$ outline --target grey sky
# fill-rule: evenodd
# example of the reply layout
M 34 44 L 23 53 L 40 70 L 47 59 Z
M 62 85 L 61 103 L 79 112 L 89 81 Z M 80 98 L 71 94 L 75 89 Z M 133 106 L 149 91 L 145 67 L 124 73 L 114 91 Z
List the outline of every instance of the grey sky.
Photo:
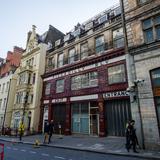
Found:
M 0 0 L 0 17 L 1 21 L 0 30 L 0 57 L 5 58 L 8 50 L 12 50 L 14 45 L 25 48 L 27 35 L 28 31 L 31 30 L 33 24 L 37 26 L 37 32 L 40 34 L 44 33 L 48 28 L 50 23 L 52 25 L 64 33 L 70 31 L 78 22 L 82 23 L 104 10 L 111 7 L 119 2 L 119 0 Z

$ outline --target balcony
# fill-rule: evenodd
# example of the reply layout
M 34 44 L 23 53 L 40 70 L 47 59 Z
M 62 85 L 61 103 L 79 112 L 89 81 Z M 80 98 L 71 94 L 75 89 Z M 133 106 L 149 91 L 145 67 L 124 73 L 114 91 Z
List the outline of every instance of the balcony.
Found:
M 20 72 L 29 71 L 31 72 L 33 70 L 33 66 L 29 65 L 25 66 L 22 66 L 24 67 L 20 66 Z

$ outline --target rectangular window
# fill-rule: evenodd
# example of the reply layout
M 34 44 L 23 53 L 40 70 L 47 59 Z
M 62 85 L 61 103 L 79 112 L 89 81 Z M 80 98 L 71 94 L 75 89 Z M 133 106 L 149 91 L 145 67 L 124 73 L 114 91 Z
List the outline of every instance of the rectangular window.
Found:
M 119 28 L 119 29 L 113 31 L 113 44 L 114 48 L 119 48 L 124 47 L 124 39 L 123 28 Z
M 9 82 L 7 82 L 6 91 L 6 93 L 9 89 Z
M 0 99 L 0 110 L 2 106 L 2 99 Z
M 105 50 L 104 45 L 104 36 L 99 36 L 101 37 L 97 37 L 95 40 L 95 44 L 96 43 L 95 45 L 96 49 L 95 47 L 96 53 L 104 52 L 103 51 Z
M 58 55 L 58 67 L 62 67 L 63 65 L 63 61 L 64 61 L 63 57 L 63 53 L 62 53 Z
M 88 43 L 85 43 L 80 46 L 81 53 L 80 57 L 81 55 L 81 59 L 83 59 L 87 57 L 88 57 Z
M 5 83 L 3 83 L 2 90 L 3 93 L 5 89 Z
M 139 4 L 143 4 L 151 0 L 139 0 Z
M 124 64 L 120 64 L 122 65 L 119 65 L 111 67 L 108 68 L 108 83 L 110 84 L 119 83 L 126 82 L 125 66 Z
M 3 110 L 5 110 L 6 104 L 6 98 L 4 98 L 3 105 L 2 111 Z
M 62 80 L 57 80 L 56 83 L 56 93 L 60 93 L 64 92 L 64 79 L 60 79 Z
M 75 48 L 69 50 L 69 55 L 68 59 L 69 63 L 70 64 L 74 63 L 76 58 L 75 55 L 76 57 L 76 53 Z
M 90 72 L 88 73 L 72 77 L 71 82 L 71 90 L 76 90 L 85 88 L 94 87 L 98 86 L 98 73 L 96 72 Z
M 45 87 L 45 95 L 49 95 L 50 94 L 51 84 L 49 83 L 47 83 Z
M 155 41 L 156 40 L 160 40 L 160 16 L 155 16 L 157 17 L 152 17 L 143 21 L 142 23 L 144 36 L 144 39 L 146 43 L 150 43 Z

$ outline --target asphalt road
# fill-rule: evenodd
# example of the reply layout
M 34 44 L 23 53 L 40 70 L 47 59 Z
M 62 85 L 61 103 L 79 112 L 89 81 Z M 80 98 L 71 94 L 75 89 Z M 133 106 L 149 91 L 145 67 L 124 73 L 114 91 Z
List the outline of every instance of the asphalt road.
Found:
M 4 160 L 143 160 L 138 158 L 128 157 L 118 156 L 102 154 L 87 152 L 71 150 L 66 149 L 62 149 L 44 146 L 45 147 L 35 148 L 33 146 L 24 144 L 14 144 L 7 142 L 1 142 L 5 144 L 5 156 Z

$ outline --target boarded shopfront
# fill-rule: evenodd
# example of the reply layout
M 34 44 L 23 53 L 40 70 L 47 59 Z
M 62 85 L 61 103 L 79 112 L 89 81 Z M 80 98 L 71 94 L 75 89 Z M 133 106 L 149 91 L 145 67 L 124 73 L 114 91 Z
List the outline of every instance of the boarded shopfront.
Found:
M 153 91 L 154 97 L 156 110 L 157 114 L 157 120 L 159 124 L 158 127 L 159 125 L 159 132 L 160 130 L 160 68 L 156 69 L 152 71 L 151 72 L 151 76 Z
M 61 125 L 62 133 L 63 135 L 64 133 L 65 128 L 66 114 L 66 104 L 64 103 L 60 103 L 58 104 L 53 104 L 53 116 L 55 131 L 55 133 L 59 134 L 59 125 Z
M 110 94 L 105 94 L 105 98 L 117 97 L 116 99 L 112 99 L 105 100 L 105 118 L 106 132 L 108 136 L 125 136 L 125 128 L 127 121 L 131 119 L 131 115 L 130 102 L 129 97 L 127 98 L 123 98 L 119 99 L 117 98 L 122 96 L 124 97 L 129 95 L 124 91 L 118 91 L 120 92 L 108 93 Z

